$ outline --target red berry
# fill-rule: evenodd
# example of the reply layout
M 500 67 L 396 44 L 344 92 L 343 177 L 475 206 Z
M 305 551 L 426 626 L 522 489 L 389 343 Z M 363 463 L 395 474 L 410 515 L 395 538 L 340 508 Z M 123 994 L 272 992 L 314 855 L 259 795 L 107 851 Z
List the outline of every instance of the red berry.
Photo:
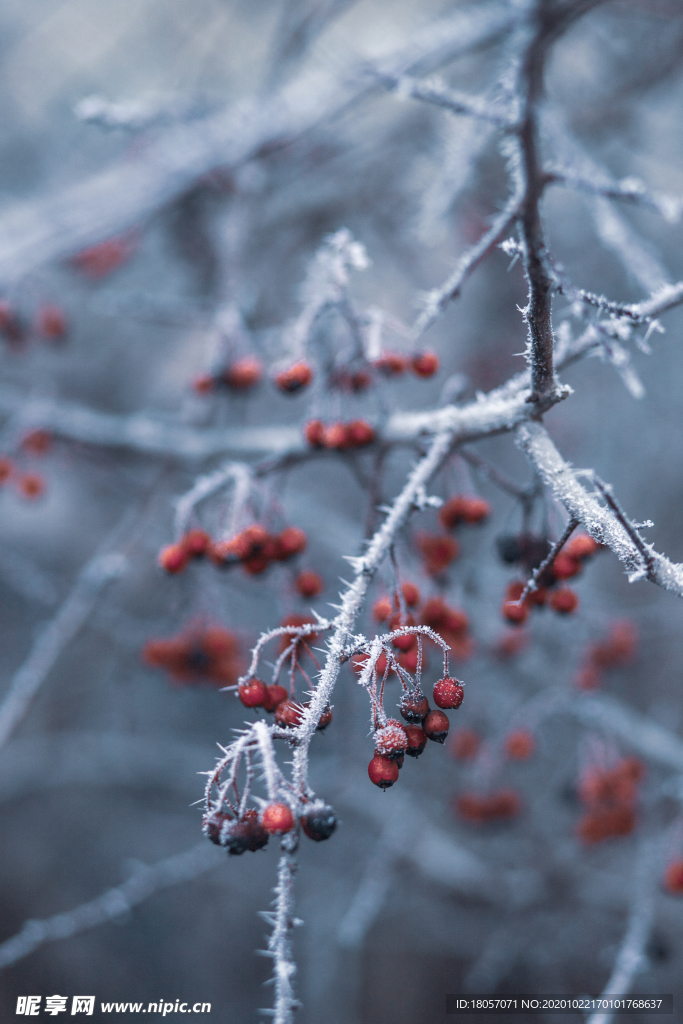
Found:
M 402 592 L 405 602 L 408 607 L 413 607 L 420 603 L 420 592 L 416 585 L 410 582 L 406 582 L 402 584 Z
M 563 553 L 572 558 L 578 560 L 582 560 L 590 557 L 596 554 L 600 547 L 597 541 L 587 534 L 578 534 L 569 540 L 562 550 Z
M 45 489 L 45 484 L 43 479 L 39 474 L 28 473 L 20 476 L 17 481 L 17 486 L 22 496 L 30 500 L 34 500 L 40 497 L 43 493 Z
M 200 529 L 194 529 L 187 532 L 182 539 L 180 543 L 189 557 L 200 557 L 206 553 L 211 543 L 211 539 L 208 533 Z
M 243 569 L 248 573 L 252 575 L 258 575 L 264 572 L 269 567 L 270 561 L 268 557 L 262 554 L 256 554 L 258 555 L 253 555 L 243 560 Z
M 30 431 L 22 438 L 20 445 L 21 449 L 30 454 L 38 456 L 46 454 L 52 446 L 53 442 L 53 436 L 46 430 L 38 428 Z
M 309 364 L 303 361 L 299 361 L 287 369 L 280 372 L 275 379 L 276 386 L 282 391 L 286 393 L 293 394 L 310 384 L 313 378 L 313 373 Z
M 213 376 L 209 374 L 204 374 L 194 378 L 192 385 L 194 391 L 198 394 L 203 395 L 211 393 L 214 390 L 216 382 Z
M 282 703 L 288 699 L 288 692 L 285 687 L 278 684 L 272 684 L 267 687 L 266 696 L 261 704 L 267 712 L 272 712 Z
M 304 436 L 307 443 L 313 447 L 322 447 L 324 443 L 324 434 L 325 428 L 323 422 L 318 419 L 310 420 L 305 426 L 304 431 Z
M 567 587 L 560 588 L 552 593 L 550 599 L 550 604 L 553 610 L 561 614 L 570 614 L 574 612 L 578 606 L 579 602 L 578 597 L 574 591 Z
M 317 596 L 321 593 L 324 587 L 322 578 L 315 572 L 309 570 L 305 570 L 298 574 L 295 584 L 296 589 L 301 596 L 305 598 L 309 598 Z
M 438 356 L 434 352 L 428 351 L 424 351 L 413 356 L 411 360 L 411 366 L 414 373 L 420 377 L 424 378 L 428 378 L 434 375 L 438 370 L 440 365 Z
M 261 379 L 263 372 L 262 362 L 253 356 L 246 356 L 240 358 L 232 363 L 221 373 L 221 381 L 228 387 L 235 390 L 246 390 L 256 385 Z
M 349 383 L 351 390 L 355 393 L 361 392 L 367 389 L 372 383 L 372 377 L 367 371 L 357 371 L 350 375 Z
M 529 641 L 529 636 L 525 631 L 519 630 L 508 630 L 499 637 L 494 646 L 494 652 L 496 656 L 502 659 L 506 659 L 515 657 L 521 653 L 528 645 Z
M 275 711 L 275 721 L 277 725 L 286 728 L 295 728 L 300 724 L 303 713 L 303 707 L 289 698 L 276 706 Z
M 459 545 L 454 539 L 447 535 L 433 535 L 425 533 L 419 533 L 416 540 L 417 546 L 424 559 L 426 571 L 431 575 L 436 575 L 445 570 L 459 554 Z
M 417 644 L 414 647 L 407 651 L 400 654 L 397 659 L 402 668 L 411 673 L 415 673 L 417 669 L 418 659 L 418 653 Z M 427 661 L 425 654 L 423 652 L 422 661 L 422 670 L 426 669 Z
M 302 815 L 300 820 L 303 831 L 312 840 L 318 842 L 326 840 L 333 834 L 336 829 L 338 822 L 334 809 L 319 800 L 308 806 L 306 813 Z
M 414 689 L 403 694 L 400 705 L 400 713 L 406 722 L 413 724 L 420 724 L 429 712 L 429 702 L 420 689 Z
M 457 812 L 464 818 L 472 823 L 479 824 L 489 821 L 514 817 L 518 814 L 521 808 L 521 802 L 516 792 L 510 789 L 504 789 L 490 795 L 464 794 L 456 800 L 455 805 Z
M 407 740 L 407 745 L 405 753 L 410 756 L 415 758 L 419 757 L 426 747 L 427 737 L 422 728 L 416 725 L 407 725 L 405 729 Z
M 439 511 L 439 520 L 445 529 L 452 529 L 460 523 L 463 519 L 463 506 L 466 499 L 460 495 L 456 495 L 446 501 Z
M 299 528 L 294 526 L 290 526 L 283 530 L 276 539 L 274 557 L 279 561 L 287 560 L 301 553 L 306 549 L 307 543 L 307 536 L 305 532 Z
M 67 331 L 67 322 L 64 312 L 60 306 L 52 304 L 45 304 L 38 312 L 35 323 L 35 330 L 37 334 L 49 340 L 56 340 L 64 337 Z
M 577 828 L 577 834 L 582 841 L 587 844 L 592 844 L 604 841 L 610 838 L 629 835 L 635 829 L 636 817 L 634 809 L 627 805 L 611 807 L 607 806 L 588 811 L 579 822 Z
M 530 732 L 521 729 L 511 732 L 508 736 L 505 742 L 505 749 L 508 756 L 513 759 L 518 760 L 527 760 L 533 753 L 535 749 L 535 741 Z
M 519 605 L 514 600 L 507 600 L 503 602 L 501 610 L 504 618 L 513 625 L 520 625 L 524 623 L 528 615 L 528 608 L 526 604 Z
M 449 745 L 449 749 L 452 755 L 456 758 L 464 760 L 471 759 L 477 756 L 480 745 L 480 738 L 477 733 L 472 730 L 466 729 L 458 729 L 453 735 Z
M 368 768 L 368 774 L 370 779 L 374 784 L 383 789 L 389 788 L 398 780 L 399 774 L 399 767 L 395 761 L 380 755 L 375 755 L 370 762 Z
M 433 694 L 434 703 L 440 708 L 445 709 L 457 709 L 462 703 L 464 696 L 464 687 L 455 679 L 448 677 L 438 680 L 434 687 Z
M 250 708 L 264 706 L 268 696 L 268 688 L 265 683 L 258 679 L 252 679 L 246 683 L 239 686 L 238 691 L 239 698 L 243 705 Z
M 491 506 L 489 502 L 482 498 L 476 497 L 465 497 L 462 502 L 461 517 L 463 522 L 469 525 L 475 525 L 480 523 L 490 516 L 491 512 Z
M 266 832 L 273 834 L 284 833 L 290 831 L 294 826 L 294 817 L 290 808 L 286 803 L 272 803 L 265 808 L 261 815 L 261 823 Z
M 182 544 L 174 544 L 166 546 L 162 549 L 158 557 L 158 562 L 161 568 L 172 575 L 180 572 L 186 567 L 188 560 L 188 555 Z
M 375 430 L 366 420 L 360 419 L 352 421 L 346 425 L 346 431 L 348 443 L 354 446 L 362 446 L 367 445 L 373 442 L 375 438 Z
M 348 433 L 346 424 L 339 422 L 326 426 L 323 431 L 322 440 L 323 446 L 328 449 L 343 449 L 348 447 L 350 439 Z
M 14 467 L 12 461 L 6 457 L 0 457 L 0 485 L 6 483 L 11 477 Z
M 375 367 L 386 376 L 393 376 L 403 374 L 407 368 L 408 361 L 405 357 L 397 353 L 391 352 L 382 352 L 380 356 L 374 363 Z
M 683 895 L 683 860 L 675 860 L 668 865 L 665 872 L 664 883 L 666 888 L 671 894 L 678 895 Z
M 553 576 L 558 580 L 570 579 L 578 574 L 581 570 L 581 564 L 577 559 L 572 557 L 567 553 L 560 552 L 554 560 L 551 568 Z
M 581 668 L 576 675 L 574 681 L 576 687 L 581 690 L 588 691 L 598 689 L 602 683 L 602 674 L 599 668 L 594 665 L 589 663 Z
M 132 232 L 127 235 L 109 239 L 83 250 L 72 259 L 73 265 L 86 276 L 93 280 L 98 280 L 104 277 L 129 260 L 137 246 L 137 236 Z
M 441 710 L 433 710 L 428 713 L 425 719 L 422 727 L 428 739 L 440 743 L 444 743 L 448 734 L 449 726 L 449 721 L 447 716 Z
M 397 758 L 404 754 L 407 746 L 407 740 L 405 731 L 401 723 L 396 720 L 389 719 L 386 726 L 379 728 L 375 733 L 374 739 L 375 743 L 376 753 L 381 756 L 389 758 Z
M 393 606 L 389 597 L 384 596 L 380 598 L 374 603 L 372 611 L 374 619 L 379 622 L 385 621 L 390 618 L 393 612 Z
M 404 634 L 392 638 L 391 642 L 394 647 L 403 652 L 408 652 L 417 646 L 417 639 L 415 634 Z M 401 628 L 400 626 L 396 628 Z

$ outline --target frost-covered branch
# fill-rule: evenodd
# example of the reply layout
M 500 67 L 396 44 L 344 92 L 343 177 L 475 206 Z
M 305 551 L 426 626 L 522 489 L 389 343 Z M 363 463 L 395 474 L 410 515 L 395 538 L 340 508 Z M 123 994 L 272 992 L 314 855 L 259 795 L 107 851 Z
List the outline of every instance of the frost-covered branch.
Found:
M 564 506 L 571 518 L 577 520 L 600 543 L 610 547 L 627 569 L 631 581 L 646 578 L 683 598 L 683 565 L 674 563 L 647 546 L 648 559 L 644 557 L 629 533 L 612 509 L 601 504 L 597 496 L 591 493 L 579 482 L 576 472 L 563 460 L 544 427 L 540 423 L 526 422 L 517 429 L 517 443 L 538 471 L 558 502 Z
M 293 978 L 296 973 L 296 964 L 292 955 L 291 933 L 294 926 L 301 923 L 294 915 L 294 881 L 297 865 L 293 852 L 285 850 L 281 856 L 278 865 L 278 879 L 275 891 L 275 913 L 261 913 L 272 925 L 272 931 L 268 943 L 268 949 L 261 953 L 273 959 L 273 978 L 275 989 L 274 1008 L 260 1011 L 273 1017 L 275 1024 L 292 1024 L 294 1012 L 300 1004 L 294 995 Z

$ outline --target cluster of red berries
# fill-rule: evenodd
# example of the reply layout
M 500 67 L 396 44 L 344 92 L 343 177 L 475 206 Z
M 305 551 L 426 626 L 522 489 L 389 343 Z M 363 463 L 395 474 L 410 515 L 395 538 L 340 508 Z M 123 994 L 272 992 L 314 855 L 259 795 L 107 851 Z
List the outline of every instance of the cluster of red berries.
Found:
M 319 419 L 310 420 L 305 426 L 304 431 L 305 439 L 311 447 L 335 450 L 346 450 L 365 446 L 371 444 L 375 439 L 375 432 L 372 426 L 365 420 L 359 419 L 348 422 L 334 422 L 326 425 Z
M 519 600 L 525 588 L 524 581 L 513 581 L 508 585 L 502 607 L 503 617 L 513 625 L 520 625 L 525 622 L 531 610 L 535 607 L 543 607 L 547 602 L 554 611 L 562 615 L 571 614 L 577 609 L 579 602 L 578 597 L 572 589 L 558 584 L 579 574 L 585 562 L 597 553 L 600 546 L 593 538 L 586 534 L 579 534 L 570 540 L 558 553 L 552 563 L 543 572 L 537 582 L 537 588 L 529 592 L 521 605 Z M 540 565 L 545 555 L 541 556 L 542 544 L 532 544 L 527 537 L 521 549 L 526 553 L 518 559 L 526 564 L 533 558 Z
M 179 635 L 165 639 L 151 640 L 146 643 L 142 652 L 143 660 L 151 666 L 164 669 L 175 682 L 186 685 L 208 683 L 222 687 L 235 684 L 246 666 L 241 658 L 237 636 L 220 626 L 205 626 L 197 624 L 190 627 Z
M 528 760 L 534 752 L 536 744 L 533 736 L 528 730 L 518 729 L 510 732 L 505 739 L 504 748 L 508 757 L 513 760 Z M 450 744 L 450 752 L 456 759 L 467 760 L 475 758 L 480 749 L 481 739 L 475 731 L 470 729 L 459 729 L 453 734 Z
M 234 360 L 217 373 L 201 375 L 194 380 L 193 385 L 195 391 L 200 394 L 206 394 L 224 387 L 233 391 L 246 391 L 256 386 L 263 379 L 264 369 L 262 362 L 254 356 L 246 355 Z M 277 388 L 285 394 L 294 394 L 309 385 L 313 378 L 313 371 L 307 362 L 300 361 L 275 375 L 274 382 Z
M 8 457 L 4 456 L 0 458 L 0 486 L 11 482 L 15 485 L 19 494 L 26 499 L 34 500 L 42 496 L 45 490 L 45 483 L 43 477 L 36 473 L 23 473 L 14 461 Z M 20 448 L 23 453 L 34 456 L 40 456 L 46 454 L 52 446 L 53 440 L 52 435 L 46 430 L 38 428 L 26 433 L 20 443 Z
M 240 815 L 232 811 L 213 811 L 206 815 L 203 821 L 203 833 L 214 843 L 225 848 L 230 855 L 240 855 L 248 851 L 254 852 L 265 847 L 271 835 L 280 835 L 290 832 L 295 826 L 295 816 L 287 803 L 274 802 L 267 805 L 260 814 L 255 809 L 248 809 Z M 298 820 L 304 833 L 315 842 L 327 840 L 335 831 L 338 823 L 334 810 L 319 800 L 310 804 Z
M 376 729 L 374 737 L 375 743 L 374 755 L 368 767 L 368 774 L 371 781 L 380 788 L 385 789 L 393 785 L 397 780 L 406 755 L 416 758 L 422 755 L 428 740 L 443 744 L 448 736 L 449 720 L 443 710 L 431 710 L 427 699 L 419 688 L 404 692 L 400 705 L 400 713 L 407 725 L 390 718 L 385 725 Z M 445 676 L 435 684 L 433 692 L 434 702 L 439 709 L 458 709 L 464 697 L 464 688 L 458 680 Z
M 636 822 L 637 783 L 643 778 L 645 767 L 636 757 L 628 757 L 621 760 L 613 768 L 592 767 L 587 770 L 580 781 L 578 795 L 586 810 L 577 827 L 578 836 L 585 844 L 594 844 L 613 837 L 629 835 L 633 830 Z
M 263 573 L 273 561 L 285 561 L 304 551 L 307 543 L 306 532 L 296 527 L 289 527 L 276 535 L 271 534 L 261 525 L 253 524 L 229 540 L 213 541 L 205 531 L 198 529 L 189 530 L 178 542 L 162 548 L 158 558 L 159 565 L 169 573 L 174 574 L 183 571 L 191 559 L 207 556 L 217 565 L 222 566 L 241 563 L 247 572 L 254 575 Z
M 416 545 L 423 558 L 426 572 L 430 575 L 437 575 L 445 570 L 458 556 L 461 550 L 458 541 L 447 534 L 434 534 L 420 531 L 416 538 Z M 461 525 L 476 525 L 487 519 L 491 511 L 489 502 L 476 496 L 454 495 L 439 510 L 439 519 L 445 530 L 452 530 Z
M 139 238 L 138 232 L 132 231 L 124 235 L 108 239 L 102 242 L 82 250 L 70 260 L 73 266 L 91 280 L 100 280 L 127 262 L 135 252 L 138 246 Z
M 417 376 L 425 379 L 433 376 L 438 372 L 440 365 L 439 357 L 433 351 L 420 351 L 408 357 L 395 352 L 385 351 L 373 363 L 374 367 L 383 374 L 388 377 L 401 375 L 409 369 Z
M 583 663 L 577 674 L 575 681 L 577 688 L 584 690 L 593 690 L 601 685 L 605 670 L 626 665 L 631 661 L 635 654 L 637 645 L 637 631 L 635 626 L 629 619 L 612 623 L 605 639 L 589 645 L 584 653 Z

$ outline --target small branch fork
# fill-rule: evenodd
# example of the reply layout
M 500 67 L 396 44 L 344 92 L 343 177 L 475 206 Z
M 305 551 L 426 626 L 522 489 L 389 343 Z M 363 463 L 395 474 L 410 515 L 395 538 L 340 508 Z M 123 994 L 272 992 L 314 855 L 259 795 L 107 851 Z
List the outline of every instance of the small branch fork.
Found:
M 543 561 L 532 573 L 516 603 L 520 605 L 524 602 L 529 593 L 538 590 L 538 582 L 544 572 L 552 566 L 557 555 L 563 547 L 575 529 L 579 524 L 579 520 L 571 518 L 562 535 L 552 546 L 549 553 Z

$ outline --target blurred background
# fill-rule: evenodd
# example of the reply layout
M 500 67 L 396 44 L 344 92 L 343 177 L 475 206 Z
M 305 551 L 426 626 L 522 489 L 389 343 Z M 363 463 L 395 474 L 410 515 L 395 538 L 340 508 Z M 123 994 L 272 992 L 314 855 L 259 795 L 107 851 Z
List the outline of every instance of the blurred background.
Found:
M 175 428 L 199 434 L 269 426 L 297 429 L 313 416 L 349 419 L 472 399 L 523 368 L 525 287 L 520 266 L 496 249 L 424 339 L 441 357 L 441 372 L 426 382 L 404 376 L 358 394 L 322 390 L 282 396 L 268 379 L 248 393 L 198 394 L 192 384 L 223 355 L 256 354 L 268 368 L 277 366 L 311 261 L 327 235 L 346 227 L 365 248 L 371 265 L 350 275 L 352 300 L 410 324 L 424 291 L 439 285 L 504 204 L 509 186 L 494 132 L 474 122 L 367 85 L 363 69 L 422 40 L 429 24 L 462 16 L 464 28 L 480 19 L 481 42 L 452 59 L 435 44 L 418 70 L 437 71 L 452 88 L 495 97 L 514 39 L 500 16 L 516 5 L 334 0 L 248 4 L 239 0 L 37 0 L 30 4 L 5 0 L 0 11 L 0 268 L 4 288 L 0 447 L 15 469 L 0 491 L 0 665 L 3 693 L 93 557 L 109 550 L 126 556 L 125 571 L 101 588 L 76 636 L 64 646 L 25 718 L 0 753 L 2 936 L 9 940 L 27 921 L 65 913 L 201 840 L 201 776 L 246 717 L 241 704 L 212 684 L 182 685 L 142 661 L 144 643 L 177 634 L 194 622 L 220 624 L 236 634 L 244 657 L 261 631 L 312 605 L 293 586 L 299 569 L 318 571 L 326 587 L 313 606 L 325 615 L 364 537 L 371 506 L 394 498 L 417 452 L 408 446 L 387 452 L 376 492 L 367 487 L 378 471 L 372 453 L 315 459 L 260 481 L 254 507 L 280 525 L 299 525 L 310 538 L 306 554 L 259 577 L 197 561 L 176 577 L 163 575 L 156 553 L 173 538 L 173 501 L 231 452 L 193 458 L 172 448 Z M 586 845 L 578 836 L 580 773 L 634 752 L 607 728 L 589 727 L 573 714 L 544 712 L 543 694 L 572 693 L 588 647 L 625 618 L 638 630 L 637 650 L 629 663 L 606 672 L 600 693 L 678 735 L 683 724 L 681 607 L 676 598 L 642 582 L 631 585 L 611 553 L 596 556 L 575 586 L 581 605 L 574 616 L 535 613 L 515 653 L 499 610 L 506 584 L 516 575 L 497 555 L 496 538 L 521 530 L 520 503 L 455 458 L 432 485 L 434 494 L 477 491 L 493 504 L 489 521 L 460 535 L 461 556 L 437 582 L 425 573 L 414 543 L 417 529 L 436 530 L 435 512 L 417 515 L 396 548 L 403 577 L 467 611 L 473 645 L 453 666 L 467 684 L 467 700 L 451 722 L 484 742 L 479 758 L 458 757 L 453 744 L 428 750 L 387 794 L 371 787 L 365 769 L 372 752 L 366 698 L 345 666 L 334 696 L 334 725 L 312 743 L 312 776 L 317 792 L 335 806 L 342 824 L 327 844 L 302 841 L 295 943 L 302 1024 L 413 1024 L 442 1019 L 446 992 L 599 992 L 607 981 L 628 920 L 634 870 L 646 843 L 666 830 L 664 860 L 683 857 L 677 776 L 653 759 L 639 787 L 636 828 L 628 835 Z M 269 849 L 229 860 L 212 848 L 191 877 L 92 930 L 41 945 L 0 974 L 1 1012 L 14 1020 L 17 995 L 95 994 L 98 1001 L 206 1001 L 218 1021 L 248 1021 L 271 1000 L 260 912 L 270 907 L 277 853 Z M 548 69 L 545 113 L 548 159 L 644 182 L 652 193 L 683 196 L 683 5 L 675 0 L 612 0 L 580 19 L 556 45 Z M 629 348 L 644 394 L 636 399 L 608 359 L 585 358 L 562 375 L 574 393 L 545 418 L 554 442 L 576 468 L 594 467 L 635 521 L 654 521 L 646 536 L 674 561 L 683 560 L 682 314 L 674 309 L 650 339 L 652 354 Z M 550 248 L 575 285 L 627 302 L 683 277 L 682 227 L 651 210 L 551 187 L 544 206 Z M 308 91 L 341 82 L 326 110 L 301 129 L 267 135 L 242 158 L 228 159 L 236 140 L 212 134 L 223 109 L 245 99 L 245 125 L 277 89 Z M 681 902 L 657 882 L 655 923 L 635 990 L 683 994 Z M 454 813 L 454 799 L 482 787 L 514 787 L 523 808 L 514 819 L 476 824 Z M 524 487 L 532 477 L 511 436 L 477 444 L 476 452 Z M 166 440 L 158 452 L 124 440 L 122 425 L 139 412 L 152 417 Z M 510 723 L 534 732 L 534 756 L 517 762 L 499 754 Z M 92 419 L 60 430 L 61 413 L 102 413 L 122 443 L 100 443 Z M 228 497 L 217 495 L 201 511 L 204 527 L 217 530 L 228 512 Z M 554 320 L 579 336 L 582 318 L 559 296 Z M 116 237 L 105 272 L 87 247 Z M 552 505 L 534 521 L 557 535 L 564 521 Z M 45 330 L 46 307 L 62 311 L 65 330 Z M 244 434 L 247 458 L 264 454 L 260 436 Z M 27 442 L 27 431 L 45 426 L 45 444 Z M 333 323 L 321 345 L 343 346 Z M 388 566 L 371 596 L 392 586 Z M 359 629 L 376 630 L 368 608 Z

